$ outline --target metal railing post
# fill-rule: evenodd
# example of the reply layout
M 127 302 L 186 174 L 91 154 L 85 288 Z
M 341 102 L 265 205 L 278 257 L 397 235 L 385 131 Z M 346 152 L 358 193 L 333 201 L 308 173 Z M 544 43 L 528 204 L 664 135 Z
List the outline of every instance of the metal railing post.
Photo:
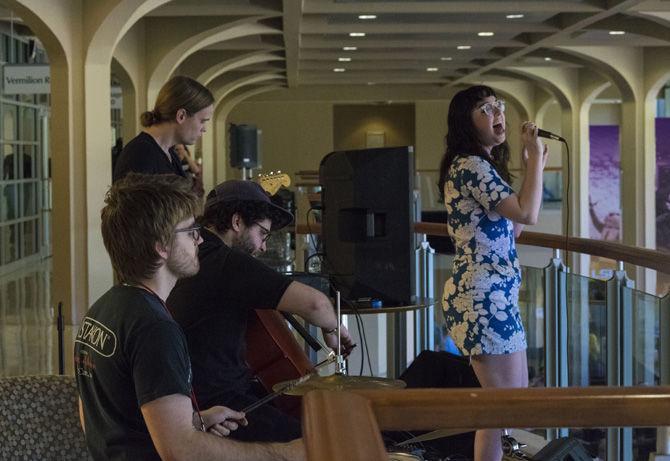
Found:
M 431 248 L 426 235 L 422 233 L 422 240 L 416 250 L 416 294 L 419 303 L 426 302 L 430 299 L 435 299 L 434 274 L 434 260 L 435 250 Z M 415 343 L 415 355 L 418 355 L 422 350 L 434 350 L 434 305 L 426 308 L 413 310 L 415 333 L 414 337 Z
M 607 283 L 607 386 L 631 386 L 633 371 L 633 337 L 632 294 L 629 289 L 634 287 L 634 282 L 627 277 L 622 262 L 618 262 L 618 269 Z M 607 459 L 611 461 L 632 461 L 632 428 L 607 428 Z
M 544 270 L 545 281 L 545 387 L 564 387 L 568 386 L 567 343 L 567 278 L 568 270 L 560 257 L 559 250 L 555 249 L 554 255 L 549 264 Z M 567 428 L 547 429 L 547 438 L 550 440 L 567 435 Z

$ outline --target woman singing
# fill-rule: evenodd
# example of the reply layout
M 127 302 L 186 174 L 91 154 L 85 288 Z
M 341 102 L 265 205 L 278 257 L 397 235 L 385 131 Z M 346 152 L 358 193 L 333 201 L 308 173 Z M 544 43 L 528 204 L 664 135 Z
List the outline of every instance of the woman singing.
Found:
M 443 307 L 449 334 L 463 354 L 469 357 L 475 373 L 483 387 L 527 387 L 528 381 L 525 334 L 518 307 L 518 293 L 521 279 L 515 241 L 525 224 L 536 224 L 542 199 L 542 173 L 547 157 L 547 149 L 538 138 L 536 124 L 526 121 L 521 128 L 521 138 L 524 148 L 522 156 L 527 169 L 518 195 L 510 188 L 511 177 L 508 167 L 510 156 L 506 141 L 505 102 L 499 99 L 491 88 L 484 86 L 473 86 L 456 94 L 449 105 L 447 147 L 441 163 L 439 186 L 443 193 L 448 216 L 448 232 L 456 247 L 452 277 L 446 280 L 443 297 Z M 496 461 L 502 458 L 501 430 L 478 430 L 475 439 L 475 461 Z

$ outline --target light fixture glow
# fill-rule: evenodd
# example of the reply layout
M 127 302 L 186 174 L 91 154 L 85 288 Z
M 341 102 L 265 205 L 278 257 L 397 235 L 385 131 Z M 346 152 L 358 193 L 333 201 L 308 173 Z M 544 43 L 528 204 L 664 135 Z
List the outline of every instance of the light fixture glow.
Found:
M 553 59 L 550 57 L 545 57 L 544 60 L 546 61 L 550 61 Z
M 471 49 L 471 46 L 469 45 L 461 45 L 456 47 L 458 48 L 456 49 L 461 50 L 467 50 Z
M 505 18 L 510 19 L 519 19 L 524 17 L 524 15 L 522 14 L 509 14 L 505 16 L 507 17 Z
M 372 14 L 362 14 L 358 16 L 359 19 L 366 20 L 372 20 L 377 18 L 377 16 Z
M 362 32 L 352 32 L 348 34 L 350 35 L 348 36 L 353 37 L 365 37 L 366 35 L 366 33 Z
M 430 67 L 426 68 L 426 71 L 431 72 L 437 72 L 438 70 L 438 68 L 436 67 Z
M 336 72 L 345 72 L 346 69 L 342 68 L 334 68 L 333 71 Z
M 618 30 L 611 30 L 613 31 L 609 31 L 609 35 L 623 35 L 627 32 L 624 31 Z
M 440 60 L 443 61 L 451 61 L 452 59 L 452 57 L 441 57 Z
M 480 32 L 479 31 L 478 36 L 483 37 L 487 37 L 494 36 L 494 32 Z
M 357 49 L 357 47 L 353 46 L 344 46 L 343 49 L 345 51 L 356 51 Z
M 351 60 L 351 58 L 345 57 L 339 57 L 338 60 L 340 62 L 350 62 Z

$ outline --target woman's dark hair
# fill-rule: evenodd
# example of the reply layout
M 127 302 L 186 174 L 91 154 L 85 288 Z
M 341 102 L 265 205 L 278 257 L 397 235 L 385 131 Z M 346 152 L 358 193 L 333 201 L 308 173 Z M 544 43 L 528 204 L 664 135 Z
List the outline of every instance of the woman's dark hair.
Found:
M 214 103 L 214 98 L 211 92 L 201 84 L 195 80 L 184 76 L 175 76 L 166 82 L 160 90 L 157 97 L 154 110 L 145 112 L 141 116 L 141 122 L 142 126 L 147 127 L 167 121 L 174 121 L 176 114 L 179 109 L 185 109 L 189 116 L 191 116 Z
M 441 161 L 438 184 L 440 196 L 443 200 L 445 184 L 450 166 L 458 156 L 476 155 L 485 159 L 491 163 L 503 180 L 509 183 L 513 178 L 509 171 L 508 166 L 510 156 L 507 141 L 493 148 L 489 157 L 482 146 L 472 120 L 472 112 L 483 99 L 490 96 L 497 97 L 493 89 L 487 86 L 480 85 L 470 87 L 455 94 L 450 103 L 447 122 L 448 128 L 446 139 L 446 151 Z

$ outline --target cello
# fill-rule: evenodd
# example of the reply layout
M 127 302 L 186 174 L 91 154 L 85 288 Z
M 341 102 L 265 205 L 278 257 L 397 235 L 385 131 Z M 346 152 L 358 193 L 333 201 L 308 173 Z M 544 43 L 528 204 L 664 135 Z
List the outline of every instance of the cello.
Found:
M 316 352 L 323 348 L 292 315 L 274 310 L 255 310 L 250 313 L 246 336 L 247 344 L 247 363 L 260 383 L 268 393 L 272 393 L 272 387 L 279 382 L 298 379 L 315 371 L 315 368 L 287 325 L 287 320 Z M 275 399 L 274 404 L 282 411 L 299 419 L 301 415 L 301 397 L 285 395 L 281 395 Z
M 260 383 L 268 393 L 272 393 L 272 388 L 276 383 L 300 378 L 315 371 L 314 367 L 306 354 L 287 325 L 287 320 L 316 352 L 323 348 L 291 314 L 279 312 L 275 310 L 260 310 L 251 311 L 249 315 L 246 338 L 247 349 L 246 354 L 247 363 Z M 273 172 L 268 175 L 260 175 L 255 179 L 269 195 L 274 195 L 281 186 L 289 187 L 290 183 L 290 177 L 280 172 Z M 300 417 L 301 397 L 282 395 L 277 398 L 274 403 L 279 409 L 299 419 Z

